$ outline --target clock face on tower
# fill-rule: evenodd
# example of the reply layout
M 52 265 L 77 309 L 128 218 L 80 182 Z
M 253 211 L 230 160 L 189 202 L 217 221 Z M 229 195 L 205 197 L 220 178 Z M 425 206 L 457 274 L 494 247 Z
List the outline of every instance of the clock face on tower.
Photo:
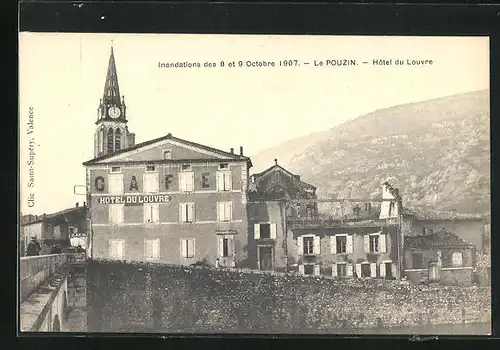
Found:
M 117 107 L 111 107 L 108 112 L 109 116 L 112 118 L 118 118 L 120 116 L 121 112 L 121 110 Z

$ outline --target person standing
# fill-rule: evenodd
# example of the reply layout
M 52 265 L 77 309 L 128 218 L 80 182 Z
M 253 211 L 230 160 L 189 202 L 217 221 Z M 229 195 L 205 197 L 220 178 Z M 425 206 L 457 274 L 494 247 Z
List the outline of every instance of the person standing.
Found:
M 26 256 L 35 256 L 39 255 L 40 251 L 41 251 L 41 247 L 38 241 L 37 240 L 36 236 L 33 236 L 31 239 L 30 243 L 28 244 L 26 252 Z

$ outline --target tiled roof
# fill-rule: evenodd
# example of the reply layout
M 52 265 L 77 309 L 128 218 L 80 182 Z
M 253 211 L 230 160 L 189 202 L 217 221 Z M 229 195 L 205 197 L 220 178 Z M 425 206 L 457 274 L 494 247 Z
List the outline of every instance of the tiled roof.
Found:
M 276 164 L 272 166 L 259 173 L 256 173 L 251 176 L 253 176 L 257 179 L 262 176 L 271 171 L 275 169 L 278 169 L 289 175 L 290 177 L 297 178 L 297 175 L 277 164 Z M 316 189 L 316 187 L 306 182 L 301 180 L 297 180 L 297 183 L 304 188 Z
M 83 163 L 83 165 L 88 165 L 93 164 L 105 159 L 121 154 L 134 150 L 139 149 L 142 147 L 166 140 L 171 140 L 188 145 L 194 147 L 199 148 L 225 156 L 234 158 L 235 159 L 248 160 L 251 164 L 250 158 L 237 154 L 227 152 L 204 145 L 178 138 L 174 136 L 170 133 L 165 136 L 158 138 L 146 141 L 127 148 L 92 159 Z
M 79 212 L 80 211 L 82 215 L 86 212 L 85 211 L 86 207 L 82 206 L 78 207 L 74 207 L 65 209 L 54 213 L 35 216 L 37 217 L 35 220 L 27 221 L 22 224 L 27 225 L 28 225 L 41 222 L 45 220 L 49 220 L 75 212 Z
M 473 247 L 473 245 L 454 234 L 445 230 L 441 230 L 431 234 L 427 235 L 411 236 L 405 236 L 405 247 L 412 249 L 427 249 L 441 247 Z
M 415 210 L 405 207 L 403 209 L 403 215 L 408 216 L 412 216 L 419 220 L 481 220 L 485 218 L 485 216 L 481 214 L 477 214 L 459 213 L 451 211 L 439 211 L 428 209 L 419 209 Z

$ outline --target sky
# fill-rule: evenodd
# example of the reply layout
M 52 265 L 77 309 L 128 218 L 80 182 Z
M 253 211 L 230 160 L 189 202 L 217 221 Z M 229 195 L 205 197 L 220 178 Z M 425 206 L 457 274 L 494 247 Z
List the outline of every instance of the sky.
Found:
M 136 144 L 171 133 L 177 137 L 224 150 L 244 148 L 245 155 L 250 156 L 291 139 L 327 129 L 380 108 L 489 88 L 489 39 L 485 37 L 294 36 L 240 35 L 40 33 L 24 33 L 19 37 L 20 105 L 20 208 L 22 215 L 50 213 L 85 202 L 85 195 L 74 195 L 74 185 L 85 185 L 85 170 L 82 163 L 93 158 L 93 138 L 98 105 L 103 92 L 111 45 L 114 49 L 120 92 L 125 96 L 129 131 L 136 134 Z M 159 63 L 189 62 L 201 64 L 201 68 L 159 68 Z M 326 60 L 353 59 L 359 64 L 354 66 L 326 66 Z M 27 187 L 30 179 L 29 156 L 30 140 L 34 141 L 33 187 Z M 396 60 L 433 60 L 433 65 L 394 65 Z M 275 62 L 276 67 L 246 67 L 246 62 Z M 278 67 L 280 60 L 297 60 L 301 66 Z M 33 133 L 26 134 L 30 108 L 33 114 Z M 392 59 L 392 65 L 372 65 L 373 59 Z M 233 62 L 243 61 L 243 67 L 227 67 Z M 216 63 L 218 67 L 204 67 L 205 62 Z M 28 200 L 32 194 L 35 198 L 34 202 Z

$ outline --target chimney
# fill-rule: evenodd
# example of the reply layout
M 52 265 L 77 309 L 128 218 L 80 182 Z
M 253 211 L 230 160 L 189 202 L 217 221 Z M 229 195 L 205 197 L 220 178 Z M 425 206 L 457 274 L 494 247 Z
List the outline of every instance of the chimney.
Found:
M 234 154 L 234 148 L 230 148 L 230 153 L 233 154 Z
M 76 206 L 77 209 L 79 207 L 79 203 L 77 201 Z
M 243 146 L 240 146 L 240 155 L 243 156 Z

